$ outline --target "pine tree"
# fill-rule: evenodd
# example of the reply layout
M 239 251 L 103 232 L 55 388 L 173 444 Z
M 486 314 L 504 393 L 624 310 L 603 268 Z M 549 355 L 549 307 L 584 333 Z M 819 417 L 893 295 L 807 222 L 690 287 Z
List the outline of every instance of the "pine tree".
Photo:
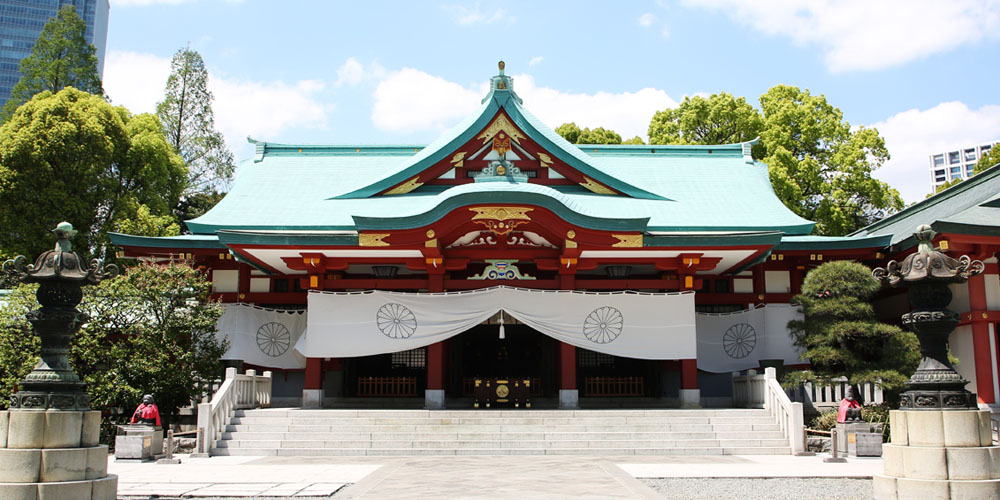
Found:
M 877 320 L 870 300 L 880 288 L 880 284 L 872 277 L 871 270 L 862 264 L 849 261 L 832 261 L 813 269 L 806 277 L 802 286 L 802 293 L 793 298 L 793 302 L 804 308 L 805 321 L 791 321 L 788 326 L 795 345 L 803 350 L 802 358 L 811 364 L 811 370 L 792 372 L 786 375 L 785 383 L 796 385 L 803 382 L 826 384 L 833 378 L 847 377 L 851 384 L 877 383 L 888 391 L 899 390 L 915 370 L 920 360 L 919 343 L 915 335 L 896 326 L 881 323 Z
M 163 125 L 165 134 L 188 168 L 188 186 L 185 197 L 200 193 L 210 193 L 219 189 L 228 187 L 235 169 L 233 154 L 226 146 L 223 136 L 215 128 L 212 106 L 213 94 L 207 89 L 208 74 L 203 60 L 199 53 L 189 48 L 182 48 L 174 55 L 171 62 L 171 73 L 167 81 L 164 100 L 157 105 L 157 114 Z
M 97 70 L 96 48 L 85 39 L 86 23 L 79 17 L 74 6 L 66 5 L 59 10 L 56 17 L 50 19 L 44 26 L 29 56 L 21 60 L 19 70 L 22 76 L 12 89 L 10 98 L 6 103 L 2 111 L 3 122 L 9 119 L 17 108 L 28 101 L 36 94 L 46 90 L 56 93 L 68 86 L 93 94 L 103 95 L 103 89 Z

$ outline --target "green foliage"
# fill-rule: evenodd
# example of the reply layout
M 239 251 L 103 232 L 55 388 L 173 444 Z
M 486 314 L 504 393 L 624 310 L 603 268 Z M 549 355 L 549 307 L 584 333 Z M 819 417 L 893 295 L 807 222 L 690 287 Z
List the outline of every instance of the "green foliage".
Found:
M 74 242 L 76 249 L 103 254 L 109 232 L 124 218 L 135 217 L 138 206 L 145 205 L 152 215 L 166 215 L 177 204 L 186 182 L 186 168 L 164 138 L 158 118 L 149 114 L 133 115 L 124 107 L 113 107 L 100 97 L 67 87 L 55 94 L 44 91 L 19 108 L 10 120 L 0 127 L 0 223 L 6 230 L 0 234 L 0 248 L 11 254 L 37 255 L 51 246 L 50 230 L 63 219 L 72 222 L 80 231 Z
M 38 285 L 18 285 L 12 289 L 10 295 L 0 296 L 0 408 L 6 408 L 9 401 L 9 395 L 15 392 L 17 385 L 32 369 L 38 362 L 41 344 L 39 338 L 31 332 L 31 328 L 25 317 L 26 313 L 36 306 L 35 292 Z
M 995 145 L 985 154 L 978 161 L 974 168 L 974 174 L 978 174 L 996 165 L 1000 164 L 1000 145 Z
M 629 145 L 643 145 L 646 143 L 638 136 L 634 136 L 633 138 L 623 141 L 622 144 Z
M 837 409 L 830 410 L 826 410 L 813 418 L 808 427 L 814 430 L 827 431 L 827 432 L 836 427 L 837 421 Z
M 164 215 L 160 216 L 153 214 L 147 205 L 137 205 L 132 200 L 127 209 L 134 215 L 128 218 L 124 218 L 116 222 L 115 229 L 118 233 L 143 236 L 159 237 L 176 236 L 180 234 L 180 228 L 173 215 Z
M 706 98 L 699 96 L 687 97 L 675 108 L 669 108 L 655 113 L 650 123 L 649 130 L 650 144 L 727 144 L 749 141 L 759 136 L 763 127 L 763 120 L 759 112 L 742 97 L 736 98 L 730 94 L 722 92 Z
M 184 265 L 172 263 L 168 265 L 143 264 L 130 268 L 123 276 L 103 282 L 90 290 L 82 307 L 91 315 L 90 321 L 77 336 L 72 354 L 74 365 L 87 384 L 96 406 L 125 408 L 130 410 L 139 403 L 144 393 L 154 394 L 162 414 L 171 415 L 197 395 L 196 381 L 220 376 L 222 369 L 220 358 L 228 347 L 228 342 L 216 340 L 216 322 L 223 312 L 221 306 L 209 299 L 211 284 L 200 272 Z
M 934 193 L 928 193 L 925 197 L 925 199 L 930 197 L 947 189 L 962 182 L 964 180 L 960 178 L 956 178 L 939 185 L 935 187 Z
M 793 298 L 793 302 L 804 307 L 805 321 L 790 321 L 788 326 L 794 344 L 803 350 L 802 358 L 811 364 L 811 370 L 790 372 L 783 381 L 789 385 L 811 382 L 818 385 L 828 385 L 834 377 L 847 377 L 850 384 L 876 383 L 887 391 L 897 391 L 915 370 L 920 358 L 919 344 L 915 335 L 898 327 L 881 323 L 876 320 L 870 300 L 881 287 L 872 277 L 870 269 L 859 263 L 847 261 L 826 262 L 808 273 L 802 285 L 802 293 Z
M 19 70 L 22 76 L 12 89 L 10 98 L 6 103 L 2 111 L 2 118 L 4 122 L 12 116 L 17 108 L 29 100 L 36 94 L 43 91 L 57 92 L 68 86 L 95 94 L 104 95 L 97 69 L 96 48 L 85 40 L 86 24 L 77 13 L 73 5 L 65 5 L 44 26 L 29 56 L 21 60 Z
M 581 130 L 575 123 L 572 122 L 561 125 L 554 130 L 569 142 L 575 144 L 622 144 L 622 139 L 620 135 L 613 131 L 602 127 L 598 127 L 594 129 L 585 128 Z M 642 143 L 640 138 L 634 137 L 629 143 L 638 140 L 640 145 Z
M 183 265 L 171 263 L 167 265 L 142 264 L 128 269 L 124 275 L 102 282 L 98 287 L 87 287 L 80 309 L 90 315 L 90 320 L 74 338 L 70 353 L 71 364 L 84 381 L 97 409 L 119 408 L 127 412 L 139 404 L 144 393 L 153 394 L 165 420 L 200 393 L 195 382 L 220 377 L 222 370 L 221 357 L 229 345 L 215 337 L 216 324 L 222 313 L 221 305 L 208 299 L 212 284 L 200 272 Z M 0 402 L 6 402 L 16 383 L 35 365 L 40 346 L 37 337 L 31 333 L 24 316 L 28 310 L 38 307 L 33 297 L 34 287 L 23 285 L 15 289 L 7 306 L 0 307 L 0 387 Z
M 174 214 L 181 222 L 182 228 L 185 233 L 189 233 L 185 221 L 200 217 L 206 213 L 220 201 L 226 194 L 215 191 L 195 193 L 182 199 L 178 205 L 174 210 Z
M 208 73 L 199 52 L 184 47 L 174 55 L 171 62 L 171 73 L 167 80 L 164 100 L 157 105 L 157 115 L 162 123 L 165 134 L 188 168 L 188 181 L 185 197 L 199 192 L 209 193 L 220 187 L 228 187 L 235 169 L 233 154 L 227 147 L 221 133 L 215 130 L 212 106 L 213 94 L 207 89 Z
M 743 99 L 722 92 L 706 98 L 690 96 L 676 108 L 657 112 L 650 123 L 650 144 L 716 144 L 748 141 L 759 135 L 761 141 L 753 147 L 753 155 L 768 165 L 770 178 L 776 194 L 788 208 L 802 217 L 816 222 L 816 233 L 824 235 L 842 235 L 869 224 L 904 206 L 898 191 L 871 177 L 871 173 L 889 159 L 889 154 L 877 130 L 863 127 L 853 130 L 839 109 L 829 104 L 823 95 L 816 96 L 792 86 L 777 85 L 760 97 L 760 111 L 756 110 Z

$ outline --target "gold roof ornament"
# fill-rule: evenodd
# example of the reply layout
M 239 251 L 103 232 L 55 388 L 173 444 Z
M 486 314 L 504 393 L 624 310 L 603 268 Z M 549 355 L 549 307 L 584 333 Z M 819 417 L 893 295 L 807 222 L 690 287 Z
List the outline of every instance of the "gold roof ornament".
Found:
M 503 60 L 500 60 L 498 64 L 498 66 L 500 73 L 501 76 L 504 75 L 505 64 Z

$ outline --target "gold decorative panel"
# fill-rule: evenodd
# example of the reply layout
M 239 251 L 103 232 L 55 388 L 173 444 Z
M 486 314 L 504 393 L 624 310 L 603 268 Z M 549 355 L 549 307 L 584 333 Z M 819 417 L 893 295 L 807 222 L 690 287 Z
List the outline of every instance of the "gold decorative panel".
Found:
M 486 143 L 499 133 L 504 132 L 515 142 L 519 142 L 524 137 L 517 128 L 513 126 L 504 114 L 499 114 L 497 117 L 477 139 L 482 139 L 484 144 Z
M 526 214 L 534 209 L 527 207 L 488 206 L 483 207 L 473 207 L 469 210 L 477 213 L 472 218 L 472 220 L 490 219 L 499 220 L 509 220 L 513 219 L 530 221 L 532 219 Z
M 361 233 L 359 236 L 359 247 L 383 247 L 390 246 L 390 244 L 382 240 L 391 235 L 388 233 Z
M 553 160 L 547 154 L 543 153 L 538 153 L 541 168 L 542 167 L 547 167 L 553 163 Z
M 400 185 L 385 193 L 385 195 L 391 195 L 404 194 L 410 192 L 424 184 L 416 181 L 419 176 L 411 179 L 405 183 Z
M 580 185 L 589 190 L 597 194 L 607 194 L 614 195 L 618 193 L 608 188 L 603 185 L 598 183 L 587 177 L 584 177 L 584 182 L 580 183 Z
M 463 166 L 464 162 L 464 158 L 466 155 L 466 151 L 461 151 L 456 153 L 450 161 L 456 168 Z
M 643 234 L 612 234 L 613 237 L 618 239 L 619 241 L 613 244 L 612 247 L 629 248 L 641 248 L 643 245 Z

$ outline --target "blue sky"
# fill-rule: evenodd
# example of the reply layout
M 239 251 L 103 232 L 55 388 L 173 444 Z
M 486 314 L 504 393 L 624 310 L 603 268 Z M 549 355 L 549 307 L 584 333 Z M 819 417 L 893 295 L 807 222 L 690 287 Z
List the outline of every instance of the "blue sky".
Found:
M 645 134 L 651 115 L 692 95 L 726 91 L 756 104 L 758 97 L 774 84 L 795 85 L 826 96 L 852 125 L 877 126 L 894 157 L 876 175 L 900 190 L 907 201 L 918 201 L 930 188 L 927 154 L 1000 139 L 1000 1 L 796 0 L 749 2 L 726 0 L 627 2 L 378 2 L 226 0 L 112 0 L 104 83 L 111 100 L 137 112 L 152 111 L 161 98 L 172 54 L 187 44 L 201 53 L 209 68 L 217 124 L 239 159 L 253 154 L 244 137 L 287 143 L 425 144 L 477 107 L 498 60 L 503 59 L 525 106 L 553 127 L 570 120 L 587 127 L 606 126 L 628 137 Z

